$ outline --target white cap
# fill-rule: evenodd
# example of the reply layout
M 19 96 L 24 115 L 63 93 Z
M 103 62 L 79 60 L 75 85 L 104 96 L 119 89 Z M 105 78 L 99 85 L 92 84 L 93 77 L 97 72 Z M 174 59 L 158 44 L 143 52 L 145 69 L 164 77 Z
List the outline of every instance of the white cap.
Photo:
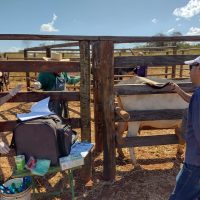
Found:
M 188 65 L 190 65 L 194 63 L 199 63 L 200 65 L 200 56 L 198 57 L 193 60 L 185 61 L 184 63 Z

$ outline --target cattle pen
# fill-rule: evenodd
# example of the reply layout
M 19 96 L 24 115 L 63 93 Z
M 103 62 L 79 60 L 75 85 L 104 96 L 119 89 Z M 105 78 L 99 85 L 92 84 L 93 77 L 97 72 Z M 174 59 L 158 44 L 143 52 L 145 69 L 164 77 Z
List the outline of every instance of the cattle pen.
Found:
M 151 56 L 147 55 L 143 56 L 114 56 L 114 44 L 125 43 L 151 42 L 162 41 L 188 41 L 193 42 L 200 41 L 200 36 L 176 36 L 162 37 L 158 36 L 152 37 L 139 37 L 95 36 L 78 36 L 56 35 L 36 35 L 14 34 L 0 34 L 0 40 L 39 40 L 46 41 L 50 40 L 59 41 L 69 41 L 76 42 L 80 49 L 80 61 L 58 62 L 48 62 L 40 60 L 28 60 L 27 55 L 27 48 L 24 52 L 24 60 L 4 60 L 0 61 L 0 71 L 5 72 L 38 72 L 47 71 L 51 72 L 55 71 L 80 72 L 81 77 L 80 88 L 80 92 L 75 91 L 59 92 L 35 92 L 29 91 L 25 92 L 21 92 L 10 101 L 13 102 L 35 102 L 49 96 L 54 99 L 63 99 L 67 101 L 80 101 L 80 118 L 69 119 L 74 128 L 81 128 L 81 139 L 87 141 L 91 142 L 91 127 L 90 123 L 91 119 L 90 106 L 90 84 L 91 80 L 90 65 L 92 62 L 93 78 L 94 108 L 95 126 L 95 148 L 98 152 L 103 151 L 104 158 L 103 165 L 103 176 L 105 180 L 114 180 L 116 170 L 115 151 L 115 147 L 128 147 L 176 144 L 178 141 L 174 134 L 158 136 L 143 136 L 135 138 L 124 138 L 124 145 L 122 146 L 116 143 L 115 136 L 115 122 L 122 120 L 115 115 L 114 108 L 114 101 L 115 95 L 153 94 L 162 93 L 171 93 L 168 87 L 160 90 L 151 89 L 144 85 L 130 86 L 118 85 L 114 85 L 114 68 L 128 68 L 137 65 L 145 65 L 157 67 L 162 66 L 169 66 L 184 65 L 184 60 L 193 59 L 199 55 L 155 55 Z M 131 120 L 139 120 L 144 121 L 148 120 L 169 119 L 181 119 L 183 110 L 135 111 L 130 112 Z M 5 121 L 0 121 L 0 129 L 2 132 L 7 131 L 12 131 L 18 121 L 15 120 L 9 120 Z M 87 177 L 91 176 L 91 155 L 86 162 L 85 175 Z M 194 89 L 190 83 L 181 83 L 179 86 L 188 92 L 193 92 Z M 6 93 L 0 93 L 1 98 Z M 51 50 L 47 50 L 48 55 Z

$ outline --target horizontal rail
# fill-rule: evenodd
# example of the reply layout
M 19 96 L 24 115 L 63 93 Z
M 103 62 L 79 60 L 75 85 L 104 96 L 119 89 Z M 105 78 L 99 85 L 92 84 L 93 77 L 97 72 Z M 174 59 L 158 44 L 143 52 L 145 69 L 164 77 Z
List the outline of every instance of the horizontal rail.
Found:
M 13 130 L 19 121 L 17 120 L 10 120 L 6 121 L 0 121 L 0 132 L 2 132 L 13 131 Z M 81 125 L 80 118 L 72 118 L 68 119 L 64 119 L 63 122 L 66 123 L 70 124 L 72 127 L 73 128 L 78 128 L 82 127 L 79 125 Z
M 165 73 L 161 74 L 149 74 L 146 76 L 159 76 L 172 75 L 172 73 Z
M 0 61 L 0 71 L 7 72 L 47 72 L 80 72 L 80 63 L 78 62 L 66 62 L 48 61 Z
M 184 61 L 193 59 L 200 55 L 163 55 L 161 56 L 123 56 L 119 57 L 119 56 L 114 58 L 114 66 L 118 68 L 124 68 L 138 66 L 136 65 L 142 66 L 146 65 L 147 66 L 165 66 L 180 65 L 184 65 Z
M 49 48 L 51 49 L 52 48 L 67 47 L 79 46 L 79 42 L 73 42 L 69 43 L 64 43 L 60 44 L 48 45 L 38 47 L 34 47 L 23 49 L 26 51 L 34 51 L 45 50 Z
M 163 109 L 159 110 L 140 110 L 128 111 L 130 117 L 129 121 L 146 121 L 163 120 L 175 120 L 182 119 L 184 111 L 186 111 L 183 109 Z M 122 119 L 117 116 L 116 116 L 115 120 L 118 121 L 123 121 Z
M 116 96 L 117 95 L 131 95 L 154 94 L 175 93 L 170 89 L 171 88 L 167 86 L 163 88 L 159 89 L 155 89 L 147 85 L 141 84 L 118 84 L 114 86 Z M 188 92 L 192 92 L 196 89 L 195 88 L 191 82 L 186 83 L 186 82 L 184 83 L 177 83 L 184 91 Z M 161 86 L 163 84 L 158 84 L 159 87 L 159 85 Z
M 178 139 L 176 135 L 174 134 L 169 134 L 167 135 L 146 136 L 142 136 L 130 137 L 126 137 L 122 139 L 122 144 L 117 144 L 117 147 L 123 148 L 132 147 L 152 146 L 159 145 L 165 145 L 174 144 L 178 144 Z
M 9 102 L 36 102 L 48 97 L 51 97 L 52 100 L 56 100 L 60 99 L 68 101 L 79 101 L 80 99 L 80 93 L 78 92 L 73 92 L 69 91 L 65 92 L 60 92 L 56 91 L 50 92 L 43 92 L 37 91 L 39 92 L 20 92 L 15 96 L 11 99 L 10 98 Z M 0 92 L 0 98 L 6 95 L 7 93 L 2 92 L 1 94 Z
M 47 35 L 27 34 L 0 34 L 0 40 L 44 40 L 67 41 L 65 40 L 72 41 L 81 41 L 83 40 L 96 41 L 100 40 L 105 41 L 103 40 L 113 41 L 119 43 L 129 43 L 148 42 L 166 41 L 170 42 L 175 41 L 200 41 L 200 36 L 151 36 L 153 37 L 133 36 L 83 36 L 63 35 Z

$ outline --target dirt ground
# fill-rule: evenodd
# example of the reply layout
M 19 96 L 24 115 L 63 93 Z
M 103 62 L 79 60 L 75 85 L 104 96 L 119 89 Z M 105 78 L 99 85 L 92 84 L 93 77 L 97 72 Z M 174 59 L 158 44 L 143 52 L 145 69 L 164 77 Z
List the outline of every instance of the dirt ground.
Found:
M 93 155 L 92 173 L 93 173 L 92 179 L 94 183 L 92 188 L 87 188 L 80 179 L 80 170 L 75 172 L 75 195 L 77 200 L 86 199 L 91 200 L 95 199 L 102 200 L 119 200 L 123 199 L 141 200 L 167 200 L 175 184 L 175 178 L 180 168 L 183 157 L 177 156 L 177 145 L 166 145 L 164 146 L 144 147 L 136 148 L 136 156 L 140 166 L 139 168 L 134 168 L 130 162 L 128 149 L 123 149 L 126 157 L 123 161 L 117 158 L 116 163 L 116 179 L 112 182 L 106 182 L 102 180 L 103 162 L 103 155 Z M 56 196 L 44 196 L 36 195 L 37 199 L 43 200 L 44 199 L 49 200 L 53 199 L 56 200 L 60 199 L 61 200 L 72 199 L 66 173 L 59 173 L 49 175 L 44 178 L 36 178 L 37 190 L 41 192 L 47 193 L 54 191 L 58 191 L 65 189 L 66 193 Z M 27 111 L 30 107 L 32 103 L 10 103 L 3 105 L 0 109 L 0 120 L 16 119 L 16 113 L 22 113 Z M 12 151 L 6 156 L 0 155 L 0 173 L 1 181 L 3 182 L 11 176 L 14 165 L 14 152 Z M 70 102 L 70 117 L 80 117 L 79 102 Z M 174 130 L 158 130 L 154 131 L 141 131 L 141 135 L 153 135 L 174 133 Z M 8 132 L 6 133 L 0 133 L 6 143 L 10 143 L 12 134 Z M 91 125 L 92 127 L 92 140 L 94 143 L 94 119 L 92 115 Z M 93 114 L 93 104 L 91 110 Z M 79 129 L 76 130 L 80 133 Z

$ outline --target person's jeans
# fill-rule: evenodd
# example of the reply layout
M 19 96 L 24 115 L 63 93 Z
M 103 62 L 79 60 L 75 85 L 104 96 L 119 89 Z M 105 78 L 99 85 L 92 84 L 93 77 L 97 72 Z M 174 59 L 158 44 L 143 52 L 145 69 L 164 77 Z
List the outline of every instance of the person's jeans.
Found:
M 176 185 L 169 199 L 170 200 L 198 200 L 196 199 L 200 198 L 200 166 L 196 166 L 190 165 L 185 163 L 180 171 L 177 176 L 176 181 Z
M 68 103 L 63 100 L 50 100 L 49 103 L 49 109 L 52 113 L 53 112 L 59 116 L 59 117 L 64 118 L 69 118 L 69 116 Z

